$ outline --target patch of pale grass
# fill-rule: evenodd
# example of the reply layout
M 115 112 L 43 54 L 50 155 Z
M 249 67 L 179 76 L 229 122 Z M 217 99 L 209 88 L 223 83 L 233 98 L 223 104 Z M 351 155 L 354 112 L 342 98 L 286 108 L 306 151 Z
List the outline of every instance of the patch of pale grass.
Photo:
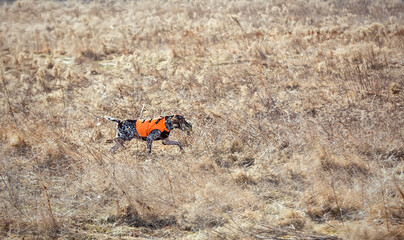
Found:
M 401 238 L 403 221 L 403 111 L 402 104 L 403 86 L 403 4 L 399 1 L 304 1 L 217 1 L 211 2 L 167 1 L 97 2 L 23 0 L 1 4 L 0 9 L 0 78 L 0 154 L 0 237 L 27 236 L 69 237 L 73 238 L 124 237 L 131 234 L 141 238 L 198 238 L 245 239 L 285 237 L 308 238 L 309 231 L 347 238 Z M 114 155 L 108 153 L 117 126 L 105 120 L 104 115 L 125 119 L 147 118 L 180 113 L 194 125 L 192 137 L 173 130 L 170 138 L 183 142 L 185 153 L 156 141 L 151 156 L 145 153 L 145 141 L 131 141 Z

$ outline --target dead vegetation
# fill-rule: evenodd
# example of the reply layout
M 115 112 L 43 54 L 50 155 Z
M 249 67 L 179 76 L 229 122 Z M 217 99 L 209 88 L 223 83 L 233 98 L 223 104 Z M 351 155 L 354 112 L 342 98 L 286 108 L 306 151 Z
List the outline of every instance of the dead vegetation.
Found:
M 87 238 L 256 239 L 266 238 L 281 239 L 402 239 L 404 219 L 404 96 L 404 25 L 402 1 L 167 1 L 39 1 L 24 0 L 1 4 L 0 12 L 0 107 L 2 124 L 0 128 L 0 238 Z M 108 151 L 115 126 L 103 119 L 104 114 L 121 118 L 153 117 L 179 112 L 192 122 L 195 129 L 191 138 L 174 131 L 173 138 L 181 139 L 186 148 L 185 154 L 156 142 L 152 155 L 146 155 L 144 142 L 131 142 L 126 150 L 111 156 Z

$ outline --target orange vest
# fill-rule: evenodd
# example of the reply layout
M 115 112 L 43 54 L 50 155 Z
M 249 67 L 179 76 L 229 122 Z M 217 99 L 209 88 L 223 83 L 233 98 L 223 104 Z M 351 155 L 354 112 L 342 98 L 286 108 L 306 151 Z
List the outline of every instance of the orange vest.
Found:
M 163 117 L 160 118 L 147 120 L 137 120 L 136 123 L 136 129 L 140 137 L 147 137 L 150 133 L 152 131 L 156 129 L 160 130 L 163 133 L 165 131 L 169 133 L 171 131 L 167 129 L 165 123 L 165 118 Z

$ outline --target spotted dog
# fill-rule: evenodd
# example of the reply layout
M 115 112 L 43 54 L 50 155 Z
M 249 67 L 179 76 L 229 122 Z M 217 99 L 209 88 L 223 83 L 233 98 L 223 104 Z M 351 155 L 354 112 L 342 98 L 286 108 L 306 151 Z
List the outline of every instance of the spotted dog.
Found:
M 186 121 L 184 117 L 180 115 L 173 115 L 147 120 L 121 120 L 105 116 L 106 119 L 112 121 L 117 122 L 117 137 L 113 139 L 115 141 L 115 145 L 109 150 L 113 155 L 119 146 L 125 149 L 124 142 L 129 141 L 135 138 L 139 140 L 147 141 L 147 151 L 150 155 L 151 151 L 152 142 L 155 140 L 162 140 L 163 145 L 177 145 L 182 151 L 183 148 L 180 142 L 170 140 L 169 137 L 171 130 L 177 128 L 183 131 L 186 131 L 189 135 L 192 130 L 192 125 Z

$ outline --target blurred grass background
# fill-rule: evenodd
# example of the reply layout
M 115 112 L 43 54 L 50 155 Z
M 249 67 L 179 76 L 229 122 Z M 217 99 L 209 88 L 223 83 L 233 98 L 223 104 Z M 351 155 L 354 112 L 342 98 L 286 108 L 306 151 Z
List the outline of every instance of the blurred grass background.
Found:
M 306 239 L 310 237 L 356 239 L 403 239 L 404 199 L 404 99 L 403 95 L 404 73 L 404 3 L 400 1 L 319 1 L 102 1 L 25 1 L 3 2 L 0 9 L 0 103 L 1 118 L 0 135 L 0 236 L 7 238 L 37 238 L 106 239 L 115 238 L 228 239 L 283 238 Z M 107 150 L 112 146 L 105 141 L 114 137 L 116 125 L 105 120 L 104 115 L 126 119 L 147 118 L 177 113 L 184 116 L 194 125 L 194 133 L 190 137 L 174 131 L 171 137 L 184 143 L 186 149 L 184 154 L 175 148 L 155 142 L 152 155 L 145 154 L 145 142 L 132 141 L 126 150 L 111 156 Z

